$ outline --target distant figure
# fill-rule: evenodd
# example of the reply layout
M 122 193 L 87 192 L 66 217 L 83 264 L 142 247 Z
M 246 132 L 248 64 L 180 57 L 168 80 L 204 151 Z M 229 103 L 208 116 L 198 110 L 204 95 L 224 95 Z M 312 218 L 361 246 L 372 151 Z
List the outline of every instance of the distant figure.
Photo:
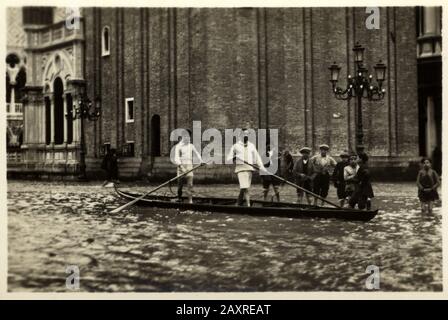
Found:
M 301 157 L 295 162 L 293 170 L 293 176 L 294 174 L 296 184 L 304 189 L 309 190 L 307 191 L 312 191 L 313 175 L 314 171 L 313 169 L 313 165 L 310 160 L 311 149 L 307 147 L 300 148 Z M 303 190 L 297 188 L 298 204 L 302 203 L 304 192 Z M 310 195 L 306 192 L 306 198 L 309 205 L 311 204 L 311 200 Z
M 261 175 L 263 186 L 263 200 L 267 202 L 267 198 L 269 191 L 270 184 L 272 185 L 277 202 L 280 202 L 280 197 L 279 188 L 281 181 L 271 175 Z M 270 145 L 268 145 L 266 151 L 266 155 L 269 160 L 264 165 L 269 173 L 276 174 L 274 171 L 275 166 L 274 165 L 275 161 L 277 164 L 277 170 L 279 166 L 279 156 L 278 152 L 274 149 L 270 150 Z
M 110 182 L 117 182 L 118 180 L 118 159 L 116 151 L 117 150 L 113 148 L 109 150 L 108 151 L 104 157 L 103 160 L 101 168 L 106 171 L 106 180 L 103 184 L 103 186 Z
M 332 172 L 337 163 L 334 158 L 327 154 L 330 148 L 327 144 L 322 144 L 319 148 L 321 153 L 311 158 L 311 160 L 315 176 L 313 183 L 313 192 L 321 197 L 325 199 L 328 195 L 329 188 L 330 182 L 330 172 Z M 317 205 L 317 197 L 314 200 L 314 205 Z M 322 201 L 322 206 L 324 205 L 324 201 Z
M 236 165 L 235 168 L 235 173 L 237 174 L 240 188 L 237 204 L 242 207 L 245 198 L 247 206 L 250 206 L 250 189 L 252 177 L 252 172 L 256 170 L 250 165 L 257 165 L 262 171 L 266 171 L 262 162 L 262 160 L 254 144 L 249 141 L 248 133 L 249 135 L 248 129 L 243 129 L 238 138 L 238 140 L 231 148 L 227 156 L 227 161 L 234 161 Z
M 357 173 L 360 167 L 358 163 L 358 158 L 356 154 L 352 153 L 349 156 L 349 161 L 348 165 L 344 167 L 343 174 L 344 181 L 345 187 L 345 196 L 349 202 L 357 188 L 358 181 L 357 178 Z
M 373 189 L 371 184 L 371 180 L 370 173 L 367 162 L 369 158 L 367 154 L 363 152 L 358 155 L 358 159 L 359 167 L 356 174 L 355 181 L 356 181 L 355 190 L 349 200 L 350 207 L 354 208 L 357 203 L 359 210 L 365 209 L 370 210 L 371 208 L 371 200 L 374 196 Z
M 345 202 L 345 198 L 347 197 L 346 192 L 346 185 L 344 177 L 344 169 L 349 163 L 349 155 L 347 151 L 343 151 L 340 155 L 341 161 L 337 163 L 337 164 L 333 172 L 332 179 L 334 186 L 337 190 L 337 194 L 340 206 L 343 207 Z
M 174 152 L 174 162 L 177 166 L 177 175 L 180 175 L 192 169 L 193 169 L 193 157 L 196 156 L 199 162 L 202 163 L 202 159 L 200 154 L 191 142 L 191 131 L 187 129 L 183 135 L 181 141 L 176 144 Z M 186 175 L 178 179 L 178 188 L 177 193 L 179 201 L 182 201 L 183 189 L 185 182 L 187 186 L 186 191 L 188 199 L 188 203 L 193 203 L 193 179 L 194 177 L 193 170 Z
M 292 176 L 294 164 L 294 161 L 292 156 L 288 150 L 284 150 L 281 154 L 280 163 L 280 176 L 286 180 L 290 180 Z
M 423 158 L 421 161 L 423 168 L 419 172 L 417 177 L 418 195 L 419 199 L 421 203 L 421 209 L 423 214 L 427 212 L 431 215 L 433 207 L 433 202 L 439 199 L 437 189 L 440 185 L 440 179 L 436 171 L 431 168 L 432 166 L 431 160 L 427 158 Z

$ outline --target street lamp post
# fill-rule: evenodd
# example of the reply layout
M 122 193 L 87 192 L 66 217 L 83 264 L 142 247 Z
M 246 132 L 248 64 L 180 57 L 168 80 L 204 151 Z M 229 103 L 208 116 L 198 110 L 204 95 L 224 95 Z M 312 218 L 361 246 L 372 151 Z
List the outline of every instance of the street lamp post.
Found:
M 330 72 L 330 81 L 332 85 L 333 92 L 337 100 L 349 100 L 353 98 L 357 98 L 357 115 L 356 138 L 356 149 L 358 154 L 364 151 L 363 139 L 362 108 L 362 99 L 364 98 L 370 101 L 377 101 L 383 99 L 386 91 L 382 86 L 385 76 L 386 67 L 380 60 L 374 67 L 375 72 L 376 84 L 373 83 L 373 77 L 371 74 L 367 76 L 368 70 L 363 64 L 364 52 L 365 48 L 358 43 L 357 42 L 353 49 L 354 53 L 355 67 L 356 72 L 353 77 L 349 74 L 347 77 L 347 84 L 345 89 L 340 88 L 337 84 L 341 67 L 334 62 L 329 68 Z
M 85 155 L 86 155 L 84 120 L 86 119 L 90 121 L 97 121 L 101 114 L 101 108 L 99 102 L 99 98 L 95 98 L 95 103 L 92 103 L 90 99 L 86 95 L 82 95 L 78 101 L 77 105 L 74 106 L 71 113 L 69 113 L 65 116 L 74 120 L 80 119 L 80 129 L 81 133 L 80 140 L 80 148 L 81 146 L 80 155 L 80 173 L 79 180 L 87 180 L 86 171 Z

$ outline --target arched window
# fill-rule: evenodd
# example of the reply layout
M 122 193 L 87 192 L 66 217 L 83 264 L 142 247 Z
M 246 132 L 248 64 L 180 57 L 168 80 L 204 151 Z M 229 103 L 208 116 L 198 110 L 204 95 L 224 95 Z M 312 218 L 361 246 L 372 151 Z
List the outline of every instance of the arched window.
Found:
M 102 45 L 102 56 L 106 56 L 110 55 L 110 28 L 107 26 L 105 26 L 102 31 L 102 35 L 101 39 Z

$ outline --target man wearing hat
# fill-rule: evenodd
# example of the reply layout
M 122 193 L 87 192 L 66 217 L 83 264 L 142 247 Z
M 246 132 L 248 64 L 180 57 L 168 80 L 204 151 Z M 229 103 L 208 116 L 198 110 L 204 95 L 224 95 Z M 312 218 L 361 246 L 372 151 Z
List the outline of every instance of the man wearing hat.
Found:
M 345 198 L 347 197 L 346 190 L 346 186 L 344 178 L 344 169 L 349 163 L 349 155 L 348 151 L 344 150 L 340 155 L 341 161 L 337 163 L 337 164 L 333 172 L 332 179 L 334 185 L 337 190 L 337 194 L 339 202 L 341 207 L 343 207 L 345 202 Z
M 327 154 L 330 148 L 327 144 L 323 144 L 319 146 L 320 154 L 313 156 L 310 160 L 313 166 L 315 177 L 313 183 L 313 192 L 323 198 L 327 198 L 329 188 L 330 180 L 330 172 L 333 170 L 337 163 L 336 160 Z M 314 205 L 317 205 L 317 197 L 314 200 Z M 324 201 L 322 201 L 322 206 L 324 205 Z
M 310 191 L 312 190 L 313 172 L 314 172 L 312 162 L 311 164 L 310 157 L 311 149 L 307 147 L 300 148 L 301 157 L 295 162 L 293 169 L 293 175 L 295 178 L 296 184 L 305 189 Z M 304 191 L 297 188 L 298 203 L 302 203 Z M 307 192 L 306 197 L 308 204 L 311 204 L 311 199 L 309 194 Z

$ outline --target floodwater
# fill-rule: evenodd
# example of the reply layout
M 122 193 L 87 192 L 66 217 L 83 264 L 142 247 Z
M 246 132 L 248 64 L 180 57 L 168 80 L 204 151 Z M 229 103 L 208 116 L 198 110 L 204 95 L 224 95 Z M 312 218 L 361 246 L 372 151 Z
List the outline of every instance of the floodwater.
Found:
M 296 219 L 188 212 L 179 212 L 169 209 L 132 209 L 113 215 L 107 212 L 125 202 L 114 195 L 113 189 L 101 187 L 101 183 L 10 181 L 8 187 L 8 290 L 15 292 L 29 291 L 58 292 L 70 291 L 66 286 L 67 266 L 76 265 L 80 272 L 79 291 L 116 292 L 229 291 L 366 291 L 367 267 L 372 264 L 380 268 L 380 291 L 442 291 L 442 261 L 441 210 L 437 208 L 432 216 L 424 216 L 420 213 L 415 184 L 395 184 L 385 183 L 373 185 L 376 195 L 374 206 L 382 209 L 377 217 L 368 223 L 312 219 Z M 238 192 L 236 185 L 195 186 L 198 195 L 233 196 Z M 295 200 L 295 191 L 289 187 L 282 189 L 282 200 Z M 261 185 L 256 185 L 252 191 L 253 198 L 261 198 Z M 139 185 L 132 188 L 145 191 L 150 187 Z M 332 198 L 335 191 L 333 187 L 330 191 Z M 171 192 L 167 189 L 160 194 Z

